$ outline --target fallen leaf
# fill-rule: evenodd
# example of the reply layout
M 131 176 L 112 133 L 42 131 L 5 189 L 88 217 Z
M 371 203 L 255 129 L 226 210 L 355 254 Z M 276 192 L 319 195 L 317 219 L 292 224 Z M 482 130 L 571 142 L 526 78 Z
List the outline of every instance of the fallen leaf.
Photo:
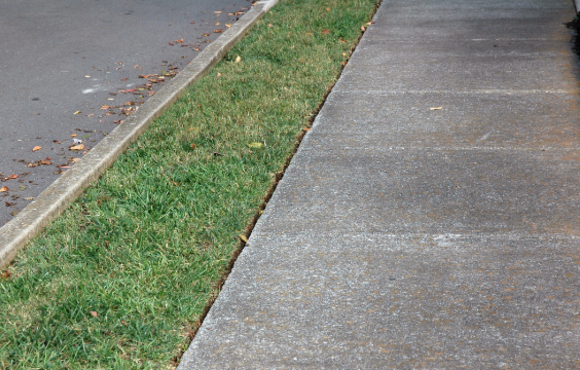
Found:
M 101 110 L 108 110 L 114 108 L 108 105 L 102 105 L 100 109 Z
M 82 159 L 80 158 L 73 158 L 70 160 L 74 163 L 76 163 Z
M 53 140 L 53 142 L 57 144 L 61 144 L 61 142 L 57 140 Z
M 203 33 L 203 36 L 208 37 L 211 35 L 209 33 L 205 33 L 204 35 Z
M 76 115 L 82 113 L 81 111 L 77 111 L 72 114 Z
M 326 8 L 327 12 L 330 12 L 332 10 L 330 8 Z
M 173 43 L 169 42 L 169 45 L 171 46 L 175 45 Z
M 42 165 L 51 165 L 52 163 L 51 161 L 45 160 L 41 160 L 38 162 Z
M 0 194 L 1 192 L 5 192 L 9 191 L 9 188 L 5 186 L 1 186 L 3 187 L 0 187 Z
M 217 33 L 221 33 L 224 31 L 221 29 L 214 29 L 214 31 L 212 32 Z
M 94 113 L 92 114 L 87 115 L 87 117 L 93 117 L 95 114 Z
M 304 131 L 311 131 L 311 128 L 303 128 Z
M 35 199 L 34 197 L 25 197 L 24 200 L 31 201 Z
M 98 315 L 99 314 L 95 311 L 90 311 L 90 313 L 93 317 L 97 317 Z
M 6 207 L 10 207 L 15 205 L 18 203 L 14 202 L 10 202 L 6 201 L 5 204 Z
M 441 107 L 431 107 L 430 110 L 432 111 L 439 110 L 443 109 L 443 106 L 439 106 Z
M 229 27 L 230 29 L 231 25 L 230 23 L 226 23 L 225 25 L 228 29 Z
M 361 29 L 364 33 L 365 30 L 365 26 L 363 26 L 365 25 L 361 26 Z
M 130 325 L 129 324 L 123 320 L 121 320 L 121 323 L 126 326 Z
M 259 142 L 255 142 L 247 144 L 248 146 L 248 147 L 256 149 L 261 148 L 265 145 L 264 144 Z
M 239 56 L 237 56 L 235 60 L 235 63 L 239 63 L 241 61 L 241 57 Z
M 0 276 L 3 278 L 1 279 L 6 279 L 11 277 L 11 273 L 6 268 L 5 272 L 3 272 Z
M 14 174 L 13 174 L 9 176 L 4 180 L 9 180 L 18 178 L 18 175 Z
M 184 39 L 182 38 L 180 39 L 172 41 L 179 44 L 180 44 L 184 42 Z
M 77 134 L 71 134 L 70 137 L 77 137 Z
M 221 14 L 221 11 L 214 11 L 215 14 Z
M 81 144 L 77 145 L 73 145 L 69 147 L 69 150 L 75 151 L 79 151 L 84 149 L 84 144 Z
M 83 76 L 86 78 L 90 78 L 90 76 L 88 75 Z
M 328 34 L 329 32 L 329 30 L 325 30 L 321 33 L 324 34 Z
M 39 150 L 43 148 L 40 146 L 36 146 L 31 150 L 34 152 Z
M 193 21 L 191 21 L 190 24 L 195 24 L 195 22 Z
M 139 65 L 135 65 L 134 68 L 139 68 L 140 66 Z
M 247 243 L 248 240 L 246 236 L 242 234 L 240 234 L 239 237 L 243 242 Z
M 346 45 L 347 41 L 342 39 L 339 39 L 338 38 L 339 42 L 344 43 L 345 43 Z
M 19 188 L 20 191 L 24 191 L 26 188 L 26 186 L 22 185 L 20 185 Z
M 19 212 L 18 210 L 15 210 L 10 213 L 12 216 L 16 216 Z
M 268 27 L 273 27 L 273 24 L 268 24 Z
M 193 149 L 195 148 L 195 144 L 193 142 L 191 145 L 190 143 L 190 148 Z
M 221 73 L 218 73 L 216 79 L 218 79 L 223 75 Z
M 216 26 L 221 24 L 218 22 L 217 22 L 213 25 L 217 25 Z

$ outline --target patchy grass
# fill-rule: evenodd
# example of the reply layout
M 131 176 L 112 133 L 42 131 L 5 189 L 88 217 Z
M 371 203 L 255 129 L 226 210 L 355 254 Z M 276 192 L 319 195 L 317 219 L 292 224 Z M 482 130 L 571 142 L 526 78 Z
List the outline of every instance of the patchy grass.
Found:
M 232 256 L 241 246 L 238 235 L 247 232 L 279 174 L 284 168 L 295 147 L 297 139 L 333 84 L 365 24 L 374 12 L 376 0 L 282 0 L 228 55 L 218 66 L 153 123 L 144 135 L 76 202 L 21 253 L 0 282 L 0 368 L 7 369 L 153 369 L 172 368 L 191 339 L 205 308 L 217 292 L 217 284 L 227 271 Z

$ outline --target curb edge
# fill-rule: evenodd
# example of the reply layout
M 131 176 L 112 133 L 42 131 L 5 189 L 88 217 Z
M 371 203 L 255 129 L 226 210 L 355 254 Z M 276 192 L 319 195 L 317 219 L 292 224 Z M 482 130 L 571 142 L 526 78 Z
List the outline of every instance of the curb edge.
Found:
M 0 268 L 4 268 L 13 261 L 16 255 L 33 237 L 39 233 L 81 195 L 83 191 L 103 174 L 125 150 L 133 142 L 143 133 L 152 121 L 160 116 L 162 112 L 179 98 L 185 89 L 206 75 L 213 66 L 217 64 L 236 43 L 245 36 L 258 20 L 280 0 L 265 0 L 254 4 L 249 11 L 196 57 L 176 76 L 146 102 L 132 115 L 126 118 L 124 123 L 117 127 L 93 148 L 74 166 L 49 186 L 31 203 L 27 206 L 12 220 L 0 228 Z

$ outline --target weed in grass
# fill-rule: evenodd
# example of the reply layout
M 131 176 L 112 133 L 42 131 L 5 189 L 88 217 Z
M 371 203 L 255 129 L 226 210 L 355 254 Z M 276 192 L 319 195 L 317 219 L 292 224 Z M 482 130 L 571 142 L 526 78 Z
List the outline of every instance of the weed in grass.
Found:
M 9 270 L 11 276 L 0 280 L 0 369 L 79 369 L 148 369 L 171 368 L 173 359 L 186 348 L 208 301 L 216 294 L 215 288 L 240 245 L 238 237 L 254 219 L 270 189 L 295 148 L 296 140 L 334 82 L 350 50 L 360 35 L 360 26 L 368 21 L 375 8 L 375 0 L 282 0 L 215 68 L 154 122 L 142 137 L 76 202 L 21 253 Z

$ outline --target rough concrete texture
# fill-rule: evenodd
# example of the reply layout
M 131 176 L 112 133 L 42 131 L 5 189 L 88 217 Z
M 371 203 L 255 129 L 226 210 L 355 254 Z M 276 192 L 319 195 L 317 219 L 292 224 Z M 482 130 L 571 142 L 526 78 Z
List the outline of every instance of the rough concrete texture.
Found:
M 19 249 L 56 217 L 114 162 L 117 157 L 146 129 L 150 122 L 157 117 L 180 96 L 184 89 L 208 73 L 211 67 L 221 60 L 228 50 L 248 32 L 251 28 L 278 0 L 270 0 L 257 3 L 245 15 L 214 42 L 200 53 L 181 73 L 171 80 L 136 112 L 130 116 L 81 159 L 75 166 L 60 177 L 12 220 L 0 229 L 0 269 L 12 261 Z
M 443 0 L 432 2 L 413 0 L 385 0 L 318 116 L 311 131 L 306 136 L 209 313 L 182 360 L 179 369 L 580 369 L 580 96 L 578 92 L 578 60 L 571 50 L 572 32 L 563 25 L 575 16 L 574 6 L 569 0 Z

